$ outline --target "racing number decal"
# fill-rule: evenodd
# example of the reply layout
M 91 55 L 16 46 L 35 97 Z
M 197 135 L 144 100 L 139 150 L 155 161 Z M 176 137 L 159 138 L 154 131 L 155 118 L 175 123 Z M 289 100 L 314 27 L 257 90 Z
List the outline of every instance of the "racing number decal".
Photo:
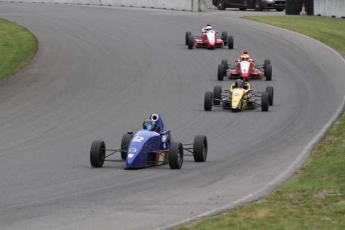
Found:
M 144 140 L 144 138 L 140 136 L 136 136 L 133 138 L 133 142 L 140 142 Z

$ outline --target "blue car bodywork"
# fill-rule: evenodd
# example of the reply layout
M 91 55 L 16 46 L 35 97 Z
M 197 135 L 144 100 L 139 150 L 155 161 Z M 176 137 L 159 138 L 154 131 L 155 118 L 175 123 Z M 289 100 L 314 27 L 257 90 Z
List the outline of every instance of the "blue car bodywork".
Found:
M 165 164 L 169 163 L 171 169 L 181 169 L 184 155 L 183 150 L 193 154 L 188 156 L 194 156 L 194 160 L 198 162 L 202 162 L 206 161 L 207 153 L 207 140 L 206 136 L 200 135 L 195 137 L 194 142 L 195 143 L 182 145 L 181 143 L 171 141 L 171 131 L 166 129 L 160 115 L 155 113 L 150 116 L 150 120 L 155 121 L 157 127 L 157 131 L 149 131 L 145 129 L 139 130 L 134 136 L 132 132 L 127 132 L 123 137 L 121 143 L 121 149 L 114 150 L 106 149 L 104 142 L 99 140 L 93 142 L 91 146 L 90 155 L 90 162 L 93 167 L 102 167 L 104 162 L 107 158 L 115 153 L 121 152 L 121 156 L 123 160 L 126 160 L 126 169 L 136 169 Z M 110 152 L 109 155 L 105 153 Z

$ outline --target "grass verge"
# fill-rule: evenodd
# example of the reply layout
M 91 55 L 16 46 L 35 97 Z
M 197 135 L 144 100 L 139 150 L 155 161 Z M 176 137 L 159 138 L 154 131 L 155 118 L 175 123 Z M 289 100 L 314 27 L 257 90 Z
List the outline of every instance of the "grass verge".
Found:
M 37 39 L 30 31 L 23 27 L 19 25 L 0 18 L 0 81 L 14 74 L 18 71 L 24 66 L 33 58 L 37 51 L 38 47 L 38 43 Z
M 209 218 L 177 228 L 179 230 L 193 229 L 194 230 L 226 230 L 230 229 L 243 230 L 320 230 L 326 229 L 339 230 L 345 229 L 345 118 L 344 114 L 333 126 L 323 141 L 320 142 L 314 149 L 310 157 L 302 168 L 295 173 L 294 177 L 274 192 L 263 199 L 257 202 L 233 209 L 231 212 L 218 216 Z M 345 56 L 345 19 L 339 19 L 307 16 L 309 17 L 291 16 L 262 16 L 260 17 L 245 17 L 249 19 L 277 26 L 298 32 L 314 38 L 330 46 Z

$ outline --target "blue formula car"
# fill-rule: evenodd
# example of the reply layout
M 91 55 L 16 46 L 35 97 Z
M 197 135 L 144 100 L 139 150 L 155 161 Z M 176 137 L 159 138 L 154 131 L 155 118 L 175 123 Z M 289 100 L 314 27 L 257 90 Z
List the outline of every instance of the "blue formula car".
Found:
M 206 135 L 196 135 L 193 143 L 187 144 L 183 144 L 179 142 L 172 142 L 171 131 L 164 128 L 163 122 L 159 114 L 153 113 L 143 124 L 143 129 L 139 130 L 135 135 L 133 132 L 128 132 L 123 135 L 121 142 L 121 149 L 107 149 L 105 145 L 104 141 L 98 140 L 93 141 L 90 151 L 90 162 L 93 167 L 102 167 L 105 161 L 115 161 L 106 159 L 116 153 L 121 153 L 121 158 L 126 161 L 126 169 L 136 169 L 161 165 L 169 163 L 170 169 L 179 169 L 182 167 L 184 156 L 193 156 L 195 162 L 205 162 L 207 157 L 208 144 Z M 190 154 L 184 154 L 184 150 Z

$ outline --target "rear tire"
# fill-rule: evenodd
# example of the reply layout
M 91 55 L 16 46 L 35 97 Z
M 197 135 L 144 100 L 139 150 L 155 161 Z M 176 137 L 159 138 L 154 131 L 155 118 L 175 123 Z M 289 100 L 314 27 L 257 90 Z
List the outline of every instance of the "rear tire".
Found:
M 134 134 L 125 133 L 122 138 L 121 143 L 121 158 L 124 160 L 126 160 L 127 156 L 128 149 L 131 139 L 132 141 L 133 135 Z
M 99 140 L 95 140 L 94 142 L 93 140 L 90 150 L 90 162 L 92 166 L 96 168 L 101 167 L 103 166 L 105 159 L 105 151 L 106 153 L 105 147 L 106 149 L 105 144 L 103 141 Z
M 194 40 L 192 35 L 191 34 L 188 38 L 188 49 L 193 49 L 194 44 Z
M 272 65 L 267 65 L 265 71 L 266 82 L 267 81 L 271 81 L 272 79 Z
M 214 86 L 213 93 L 213 105 L 220 105 L 220 101 L 221 97 L 222 87 L 220 86 Z M 219 100 L 214 100 L 217 99 Z
M 233 49 L 234 45 L 234 40 L 233 36 L 228 36 L 227 41 L 228 41 L 227 45 L 228 43 L 228 49 Z
M 189 36 L 193 35 L 190 33 L 192 32 L 187 31 L 189 32 L 186 32 L 185 39 L 185 44 L 188 45 L 189 40 Z
M 197 135 L 199 136 L 195 136 L 193 144 L 194 161 L 197 162 L 205 162 L 207 158 L 208 146 L 207 137 L 203 135 Z
M 269 105 L 271 106 L 273 105 L 274 95 L 274 90 L 273 86 L 267 86 L 266 89 L 267 94 L 268 92 L 268 97 Z
M 204 98 L 204 110 L 207 111 L 211 111 L 212 107 L 212 96 L 213 98 L 212 92 L 206 92 Z
M 169 156 L 168 159 L 169 165 L 171 169 L 181 169 L 181 168 L 183 164 L 183 147 L 181 143 L 176 142 L 172 142 L 170 146 L 169 152 Z
M 217 75 L 218 81 L 223 81 L 224 75 L 225 75 L 224 72 L 224 68 L 225 68 L 223 64 L 219 64 L 221 65 L 218 65 L 218 70 Z
M 268 93 L 267 92 L 263 92 L 261 95 L 261 105 L 262 111 L 268 111 L 269 109 Z

